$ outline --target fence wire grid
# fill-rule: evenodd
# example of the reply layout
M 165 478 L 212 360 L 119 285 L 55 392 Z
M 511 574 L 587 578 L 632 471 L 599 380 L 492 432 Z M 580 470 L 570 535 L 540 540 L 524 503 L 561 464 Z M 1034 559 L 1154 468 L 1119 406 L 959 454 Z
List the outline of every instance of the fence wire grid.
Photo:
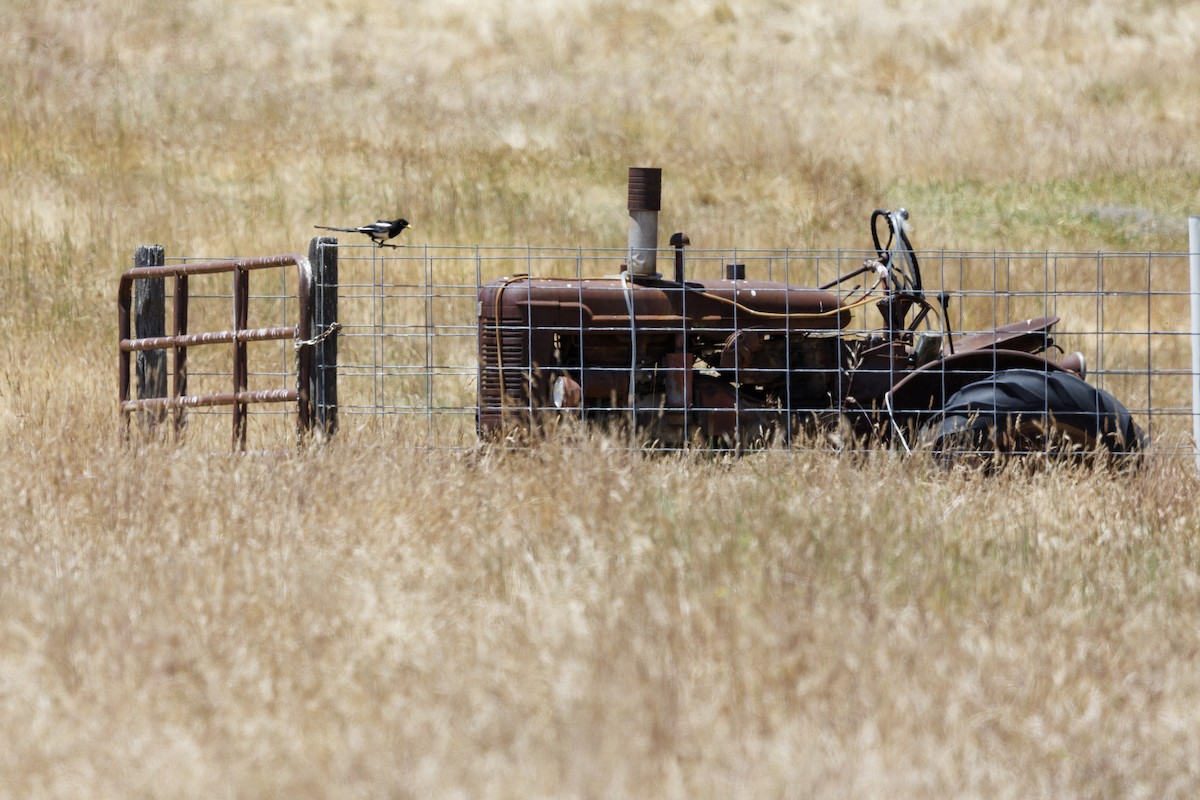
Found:
M 626 249 L 409 245 L 386 249 L 367 245 L 332 244 L 338 248 L 339 286 L 316 285 L 313 291 L 339 293 L 338 412 L 343 426 L 403 431 L 423 446 L 453 448 L 473 447 L 477 438 L 479 360 L 478 329 L 480 288 L 494 279 L 519 275 L 577 280 L 618 274 L 627 255 Z M 1192 454 L 1188 254 L 1155 252 L 981 252 L 917 250 L 928 297 L 948 297 L 947 323 L 955 337 L 987 333 L 1002 325 L 1043 316 L 1059 316 L 1052 338 L 1064 352 L 1080 351 L 1087 360 L 1087 382 L 1116 396 L 1150 438 L 1155 454 Z M 823 286 L 857 269 L 876 253 L 857 250 L 687 250 L 686 279 L 724 279 L 729 264 L 744 265 L 745 278 L 809 287 Z M 882 320 L 873 307 L 864 307 L 839 334 L 859 337 L 879 328 Z M 674 251 L 662 250 L 658 254 L 659 272 L 669 272 Z M 259 299 L 282 301 L 286 286 Z M 854 282 L 830 290 L 845 296 Z M 259 374 L 266 379 L 275 374 L 269 367 Z
M 337 292 L 339 306 L 337 411 L 344 426 L 402 431 L 423 447 L 466 448 L 477 443 L 479 289 L 493 279 L 519 275 L 577 280 L 617 274 L 628 254 L 626 249 L 410 245 L 394 248 L 338 243 L 339 285 L 315 284 L 314 293 Z M 986 333 L 1001 325 L 1041 316 L 1060 316 L 1052 337 L 1064 352 L 1080 351 L 1087 360 L 1087 381 L 1120 399 L 1151 439 L 1154 454 L 1192 454 L 1189 254 L 1154 252 L 975 252 L 918 250 L 927 296 L 947 295 L 949 326 L 955 337 Z M 687 250 L 687 279 L 723 279 L 730 264 L 744 265 L 745 278 L 808 287 L 824 285 L 855 270 L 875 253 L 858 250 Z M 251 276 L 250 320 L 252 325 L 294 325 L 299 314 L 294 274 L 284 269 Z M 216 330 L 231 327 L 231 279 L 227 274 L 191 278 L 189 324 L 192 330 Z M 249 348 L 249 390 L 294 388 L 296 362 L 293 342 L 252 342 Z M 219 347 L 192 347 L 187 361 L 191 394 L 225 391 L 229 380 L 229 350 Z M 294 406 L 255 406 L 248 418 L 251 447 L 275 447 L 296 429 Z M 839 333 L 845 337 L 866 335 L 880 327 L 879 313 L 867 306 Z M 228 420 L 229 408 L 189 410 L 194 436 L 208 417 Z M 660 271 L 669 272 L 673 251 L 659 251 Z M 211 258 L 168 258 L 168 264 L 186 264 Z M 212 427 L 223 435 L 224 423 Z

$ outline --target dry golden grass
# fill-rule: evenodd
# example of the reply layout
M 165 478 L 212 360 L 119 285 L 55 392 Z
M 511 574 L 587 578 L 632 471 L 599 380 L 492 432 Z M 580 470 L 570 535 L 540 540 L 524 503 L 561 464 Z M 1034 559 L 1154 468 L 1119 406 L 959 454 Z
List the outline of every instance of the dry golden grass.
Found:
M 402 432 L 354 431 L 323 450 L 240 458 L 224 455 L 221 434 L 184 445 L 122 446 L 116 408 L 115 281 L 138 243 L 161 240 L 170 255 L 259 255 L 303 249 L 314 225 L 406 214 L 419 242 L 622 246 L 626 167 L 664 167 L 664 229 L 686 229 L 698 247 L 862 247 L 870 208 L 909 206 L 919 247 L 1183 250 L 1183 218 L 1200 207 L 1195 124 L 1200 115 L 1196 2 L 773 2 L 769 0 L 443 3 L 150 3 L 14 1 L 0 26 L 0 708 L 0 797 L 235 796 L 1193 796 L 1199 788 L 1200 672 L 1195 633 L 1200 587 L 1196 477 L 1190 460 L 1160 459 L 1133 477 L 1064 470 L 989 478 L 942 472 L 920 459 L 768 453 L 740 460 L 637 456 L 601 439 L 546 444 L 524 453 L 419 451 Z
M 1194 610 L 1200 592 L 1191 465 L 1166 460 L 1133 479 L 1063 472 L 982 480 L 883 455 L 858 462 L 813 454 L 769 454 L 734 462 L 638 458 L 614 447 L 546 447 L 524 455 L 423 454 L 394 441 L 346 445 L 292 457 L 245 459 L 154 447 L 132 454 L 108 442 L 82 457 L 78 440 L 46 426 L 8 451 L 4 517 L 3 725 L 10 735 L 0 766 L 6 790 L 20 796 L 255 795 L 640 795 L 1124 795 L 1193 787 L 1200 677 L 1195 671 Z

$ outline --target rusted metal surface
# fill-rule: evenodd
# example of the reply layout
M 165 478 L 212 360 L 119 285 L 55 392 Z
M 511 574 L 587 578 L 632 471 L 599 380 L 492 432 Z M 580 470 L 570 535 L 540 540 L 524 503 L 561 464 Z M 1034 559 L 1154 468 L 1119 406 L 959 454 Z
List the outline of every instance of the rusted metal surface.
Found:
M 628 396 L 630 385 L 630 351 L 635 338 L 639 356 L 663 364 L 672 397 L 685 398 L 684 391 L 693 384 L 688 354 L 676 344 L 683 335 L 699 337 L 724 354 L 713 366 L 743 370 L 743 378 L 778 379 L 786 367 L 786 356 L 778 346 L 784 332 L 813 333 L 836 331 L 849 322 L 850 314 L 831 293 L 765 281 L 697 280 L 682 285 L 661 280 L 624 283 L 615 277 L 575 280 L 535 279 L 519 276 L 492 282 L 480 289 L 480 422 L 483 429 L 501 428 L 506 411 L 519 412 L 550 397 L 552 375 L 530 373 L 529 365 L 562 363 L 564 345 L 585 354 L 572 378 L 584 398 L 601 401 Z M 691 404 L 682 398 L 680 409 Z M 764 348 L 764 337 L 772 339 Z
M 792 414 L 837 411 L 873 415 L 890 393 L 893 410 L 918 414 L 934 410 L 966 385 L 1006 369 L 1082 372 L 1082 362 L 1073 355 L 1058 363 L 1036 354 L 1050 344 L 1055 317 L 1032 319 L 959 340 L 955 355 L 940 354 L 920 367 L 914 361 L 914 340 L 897 322 L 896 303 L 879 307 L 884 326 L 875 344 L 868 337 L 840 336 L 852 313 L 830 292 L 765 281 L 728 280 L 623 282 L 616 278 L 555 279 L 518 276 L 493 282 L 480 288 L 480 347 L 478 427 L 486 436 L 514 424 L 528 425 L 544 406 L 579 413 L 608 410 L 645 416 L 639 409 L 651 408 L 658 426 L 681 418 L 680 431 L 694 430 L 710 437 L 742 438 L 791 421 Z M 657 379 L 662 390 L 630 402 L 631 388 Z M 630 360 L 635 342 L 637 367 Z
M 661 188 L 662 172 L 661 168 L 630 167 L 628 178 L 628 196 L 627 207 L 629 211 L 661 211 Z
M 296 338 L 297 326 L 280 326 L 276 327 L 241 330 L 232 330 L 149 338 L 122 340 L 120 344 L 121 349 L 130 352 L 182 348 L 199 345 L 241 342 L 251 342 L 290 339 Z
M 791 328 L 799 330 L 835 330 L 848 324 L 851 314 L 832 293 L 766 281 L 695 280 L 682 285 L 669 281 L 651 281 L 631 284 L 627 291 L 616 277 L 586 278 L 582 280 L 517 277 L 490 282 L 479 291 L 484 313 L 492 312 L 489 316 L 527 320 L 532 313 L 541 325 L 603 330 L 619 327 L 628 333 L 630 322 L 630 302 L 640 329 L 651 331 L 658 327 L 674 331 L 686 322 L 688 327 L 732 331 L 736 320 L 738 327 Z
M 311 323 L 312 315 L 312 278 L 308 260 L 298 255 L 281 255 L 260 258 L 203 262 L 191 264 L 133 268 L 121 276 L 118 290 L 119 360 L 119 403 L 128 427 L 129 415 L 139 409 L 165 408 L 174 410 L 174 424 L 177 435 L 183 425 L 185 408 L 232 406 L 232 444 L 235 449 L 244 449 L 246 442 L 246 417 L 249 404 L 297 402 L 297 427 L 302 434 L 311 428 L 311 408 L 308 396 L 309 377 L 312 369 Z M 295 267 L 297 275 L 298 322 L 293 326 L 249 328 L 249 275 L 251 271 Z M 230 330 L 188 333 L 188 276 L 229 273 L 234 275 L 233 310 L 234 328 Z M 137 279 L 174 278 L 174 330 L 172 335 L 137 339 L 130 337 L 132 287 Z M 251 342 L 297 339 L 297 389 L 247 391 L 249 374 L 247 344 Z M 231 391 L 201 395 L 188 395 L 187 390 L 187 356 L 189 347 L 232 344 Z M 130 353 L 154 350 L 170 350 L 175 364 L 170 397 L 130 399 Z
M 186 408 L 258 403 L 277 403 L 292 402 L 298 400 L 298 389 L 275 389 L 267 390 L 220 393 L 206 395 L 143 399 L 124 401 L 121 409 L 127 413 L 143 408 Z
M 1061 319 L 1057 316 L 1045 316 L 999 326 L 995 330 L 961 337 L 954 342 L 955 350 L 959 352 L 994 348 L 1027 351 L 1046 350 L 1053 342 L 1049 332 Z
M 948 297 L 925 297 L 917 256 L 904 232 L 907 213 L 877 210 L 871 217 L 875 253 L 858 268 L 815 290 L 773 280 L 747 280 L 743 261 L 726 262 L 724 280 L 686 280 L 684 262 L 685 233 L 670 237 L 675 257 L 674 281 L 653 273 L 653 257 L 638 261 L 637 252 L 656 246 L 648 221 L 660 208 L 660 174 L 634 168 L 629 177 L 631 227 L 627 272 L 597 277 L 555 278 L 515 274 L 478 287 L 479 355 L 477 429 L 485 438 L 520 428 L 534 431 L 545 417 L 563 414 L 633 430 L 641 441 L 656 446 L 686 446 L 699 436 L 718 446 L 734 448 L 836 420 L 848 422 L 863 438 L 896 439 L 908 450 L 905 433 L 931 422 L 962 390 L 988 379 L 1007 385 L 1035 385 L 1019 375 L 1046 375 L 1065 386 L 1083 384 L 1085 362 L 1078 353 L 1051 360 L 1055 316 L 1036 317 L 953 340 L 948 323 Z M 1044 418 L 1083 410 L 1057 405 L 1073 395 L 1045 396 Z M 882 219 L 891 235 L 884 243 L 876 226 Z M 862 326 L 847 330 L 858 311 Z

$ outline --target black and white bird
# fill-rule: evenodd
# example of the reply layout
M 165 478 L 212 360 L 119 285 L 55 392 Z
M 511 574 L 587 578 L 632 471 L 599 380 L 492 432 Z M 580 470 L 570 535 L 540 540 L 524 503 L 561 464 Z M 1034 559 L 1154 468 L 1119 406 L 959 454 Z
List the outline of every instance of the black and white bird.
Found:
M 366 234 L 378 246 L 396 247 L 396 245 L 385 245 L 387 241 L 398 235 L 404 229 L 412 227 L 407 220 L 400 218 L 393 220 L 379 220 L 369 224 L 356 227 L 341 227 L 314 225 L 318 229 L 342 232 L 352 232 Z

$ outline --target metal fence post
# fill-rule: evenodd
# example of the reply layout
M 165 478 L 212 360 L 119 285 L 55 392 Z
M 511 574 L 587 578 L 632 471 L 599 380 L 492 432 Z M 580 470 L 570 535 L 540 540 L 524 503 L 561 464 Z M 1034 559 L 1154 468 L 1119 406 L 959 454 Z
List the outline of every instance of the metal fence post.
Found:
M 312 336 L 318 340 L 314 346 L 313 370 L 311 375 L 310 396 L 313 407 L 314 429 L 324 436 L 332 436 L 337 430 L 337 346 L 338 310 L 338 243 L 336 237 L 322 236 L 311 239 L 309 249 L 309 261 L 312 266 L 315 298 L 313 303 Z
M 1190 297 L 1191 309 L 1191 349 L 1192 411 L 1193 435 L 1196 457 L 1197 469 L 1200 470 L 1200 216 L 1189 216 Z
M 135 338 L 165 337 L 165 280 L 161 278 L 146 278 L 137 280 L 134 285 Z M 167 397 L 167 359 L 165 350 L 147 350 L 136 353 L 135 367 L 137 379 L 137 395 L 139 399 Z M 165 262 L 164 248 L 160 245 L 142 245 L 135 250 L 134 267 L 150 267 L 163 266 Z M 153 430 L 166 418 L 167 408 L 144 409 L 139 418 L 147 431 Z

